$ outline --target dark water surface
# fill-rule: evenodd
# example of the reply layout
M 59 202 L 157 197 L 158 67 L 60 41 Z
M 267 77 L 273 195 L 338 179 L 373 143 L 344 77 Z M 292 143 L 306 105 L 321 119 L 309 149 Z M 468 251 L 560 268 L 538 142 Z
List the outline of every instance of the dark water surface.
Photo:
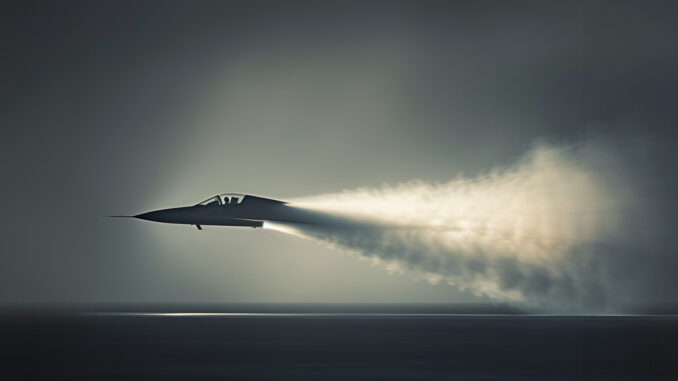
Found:
M 219 308 L 170 306 L 143 309 L 133 308 L 6 309 L 0 315 L 0 380 L 41 378 L 46 379 L 164 379 L 405 380 L 559 380 L 678 379 L 678 316 L 552 316 L 522 315 L 505 307 L 464 309 L 474 314 L 461 314 L 453 308 L 426 306 L 417 308 L 341 306 L 232 306 Z

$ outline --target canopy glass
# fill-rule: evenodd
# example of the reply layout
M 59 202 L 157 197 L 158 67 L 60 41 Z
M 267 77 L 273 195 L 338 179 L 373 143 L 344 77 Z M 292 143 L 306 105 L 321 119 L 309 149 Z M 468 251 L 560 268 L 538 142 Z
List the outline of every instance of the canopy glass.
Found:
M 204 201 L 199 203 L 198 205 L 208 206 L 209 205 L 237 205 L 242 203 L 246 195 L 242 194 L 234 193 L 224 193 L 210 198 Z

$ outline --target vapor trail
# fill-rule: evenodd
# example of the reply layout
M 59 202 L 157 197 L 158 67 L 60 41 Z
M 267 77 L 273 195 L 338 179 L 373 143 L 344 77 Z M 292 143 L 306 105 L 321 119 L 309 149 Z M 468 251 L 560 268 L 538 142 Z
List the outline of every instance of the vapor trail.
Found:
M 601 138 L 568 145 L 537 144 L 515 164 L 493 170 L 474 178 L 459 177 L 447 182 L 433 184 L 415 180 L 392 186 L 386 185 L 376 188 L 364 188 L 291 200 L 294 206 L 332 215 L 334 223 L 296 226 L 279 230 L 320 241 L 366 257 L 392 271 L 424 278 L 433 283 L 444 282 L 475 294 L 505 300 L 566 310 L 612 309 L 622 304 L 644 299 L 659 286 L 653 278 L 664 279 L 675 266 L 675 259 L 665 255 L 664 227 L 656 214 L 655 199 L 647 195 L 649 183 L 643 173 L 649 169 L 643 160 Z

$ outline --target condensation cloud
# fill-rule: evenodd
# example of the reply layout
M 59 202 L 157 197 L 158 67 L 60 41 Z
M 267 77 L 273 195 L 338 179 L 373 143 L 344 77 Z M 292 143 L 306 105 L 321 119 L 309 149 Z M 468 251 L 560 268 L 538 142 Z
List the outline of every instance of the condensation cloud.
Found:
M 384 266 L 390 271 L 423 278 L 433 283 L 444 282 L 477 295 L 560 310 L 614 310 L 621 306 L 657 296 L 659 280 L 672 279 L 671 271 L 675 268 L 671 243 L 666 243 L 663 219 L 658 216 L 657 199 L 651 166 L 643 157 L 642 150 L 629 151 L 607 139 L 598 138 L 567 144 L 538 143 L 513 165 L 495 168 L 471 179 L 460 175 L 448 182 L 430 183 L 415 180 L 391 186 L 387 185 L 300 198 L 292 201 L 295 206 L 324 212 L 343 221 L 309 226 L 267 226 L 288 233 L 317 240 L 351 252 Z

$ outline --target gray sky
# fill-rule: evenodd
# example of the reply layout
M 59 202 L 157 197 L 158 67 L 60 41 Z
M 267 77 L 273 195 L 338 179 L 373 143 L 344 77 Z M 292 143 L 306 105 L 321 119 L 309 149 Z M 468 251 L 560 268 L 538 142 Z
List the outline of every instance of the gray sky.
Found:
M 674 138 L 678 61 L 675 5 L 670 2 L 398 2 L 394 1 L 278 2 L 175 2 L 68 2 L 3 1 L 0 6 L 0 170 L 3 218 L 0 224 L 0 302 L 46 301 L 345 302 L 440 302 L 481 300 L 444 285 L 431 285 L 401 276 L 314 243 L 270 231 L 209 227 L 200 232 L 191 227 L 108 219 L 104 215 L 133 213 L 194 203 L 221 192 L 251 193 L 281 199 L 417 179 L 435 182 L 513 162 L 537 139 L 569 140 L 591 132 L 636 134 L 667 142 Z M 657 150 L 657 166 L 670 172 L 674 157 Z

